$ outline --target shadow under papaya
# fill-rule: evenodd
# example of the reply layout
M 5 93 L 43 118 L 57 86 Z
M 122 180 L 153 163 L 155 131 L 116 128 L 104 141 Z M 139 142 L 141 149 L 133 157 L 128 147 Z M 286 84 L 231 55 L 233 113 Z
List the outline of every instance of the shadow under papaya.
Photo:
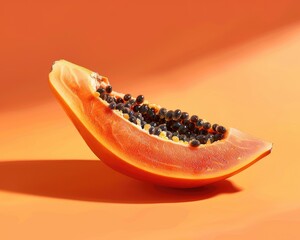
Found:
M 241 191 L 229 181 L 226 180 L 198 188 L 190 189 L 176 189 L 157 186 L 130 178 L 114 171 L 98 160 L 34 160 L 26 161 L 18 161 L 0 162 L 0 190 L 48 197 L 74 200 L 100 202 L 121 203 L 163 203 L 182 202 L 202 200 L 211 198 L 221 194 L 227 194 Z

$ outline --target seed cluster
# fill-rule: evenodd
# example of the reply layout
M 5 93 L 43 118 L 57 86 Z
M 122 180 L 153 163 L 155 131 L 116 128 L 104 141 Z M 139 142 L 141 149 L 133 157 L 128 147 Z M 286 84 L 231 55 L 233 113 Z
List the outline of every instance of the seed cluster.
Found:
M 203 144 L 211 143 L 223 139 L 227 129 L 223 126 L 216 124 L 212 124 L 200 118 L 196 115 L 190 116 L 187 112 L 183 112 L 179 109 L 173 110 L 168 110 L 165 108 L 159 108 L 155 105 L 144 103 L 144 96 L 140 95 L 134 98 L 129 94 L 125 94 L 123 98 L 114 96 L 112 94 L 112 87 L 109 85 L 105 87 L 99 87 L 96 91 L 100 94 L 100 98 L 108 103 L 108 107 L 113 110 L 117 110 L 123 113 L 123 117 L 129 121 L 140 126 L 151 135 L 156 135 L 162 138 L 171 140 L 175 142 L 180 142 L 184 144 L 188 144 L 192 147 L 197 147 Z

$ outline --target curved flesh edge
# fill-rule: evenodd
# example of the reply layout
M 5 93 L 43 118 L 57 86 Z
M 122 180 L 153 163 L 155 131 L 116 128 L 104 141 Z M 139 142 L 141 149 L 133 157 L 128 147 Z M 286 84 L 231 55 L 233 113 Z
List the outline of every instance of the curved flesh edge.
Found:
M 156 184 L 175 187 L 194 187 L 203 185 L 227 178 L 243 170 L 270 153 L 272 148 L 272 144 L 249 135 L 233 128 L 228 129 L 226 137 L 222 140 L 195 148 L 171 141 L 162 139 L 157 136 L 150 135 L 138 126 L 128 121 L 107 107 L 107 103 L 100 99 L 96 89 L 98 82 L 91 77 L 92 71 L 63 60 L 59 60 L 53 65 L 53 69 L 49 76 L 51 88 L 78 130 L 92 151 L 105 163 L 118 171 L 135 178 L 152 182 Z M 103 82 L 109 84 L 107 78 L 102 77 Z M 122 97 L 121 93 L 113 92 L 111 93 Z

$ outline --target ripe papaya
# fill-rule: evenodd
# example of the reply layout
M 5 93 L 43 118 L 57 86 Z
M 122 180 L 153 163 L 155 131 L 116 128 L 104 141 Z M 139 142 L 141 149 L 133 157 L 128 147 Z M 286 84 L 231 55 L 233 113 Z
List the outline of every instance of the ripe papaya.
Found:
M 64 60 L 54 62 L 49 78 L 50 87 L 79 132 L 90 148 L 102 161 L 114 169 L 129 176 L 160 185 L 183 188 L 196 187 L 225 179 L 245 169 L 270 153 L 272 148 L 272 144 L 233 128 L 226 128 L 217 124 L 211 124 L 195 115 L 189 117 L 189 114 L 180 110 L 167 110 L 156 104 L 150 103 L 141 95 L 135 98 L 128 94 L 124 94 L 113 90 L 107 78 L 87 69 Z

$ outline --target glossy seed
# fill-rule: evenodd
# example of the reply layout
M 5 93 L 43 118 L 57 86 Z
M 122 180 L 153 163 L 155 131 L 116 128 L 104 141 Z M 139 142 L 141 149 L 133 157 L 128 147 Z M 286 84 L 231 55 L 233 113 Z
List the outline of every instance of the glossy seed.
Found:
M 204 129 L 202 129 L 201 131 L 200 129 L 200 134 L 205 135 L 209 134 L 208 133 L 208 131 Z
M 159 123 L 160 121 L 160 124 L 166 124 L 167 127 L 170 131 L 172 128 L 173 123 L 174 125 L 174 121 L 165 121 L 165 119 L 160 119 Z
M 198 116 L 196 115 L 192 115 L 190 119 L 192 123 L 193 121 L 195 124 L 198 120 Z
M 136 124 L 137 122 L 137 120 L 135 116 L 130 116 L 129 119 L 129 121 Z
M 224 134 L 226 132 L 226 128 L 222 126 L 218 126 L 216 129 L 218 133 L 220 133 Z
M 154 108 L 150 108 L 152 112 L 156 115 L 156 111 L 158 111 Z M 156 116 L 155 115 L 155 117 L 156 117 Z
M 165 108 L 161 108 L 159 111 L 159 116 L 161 119 L 165 118 L 167 111 L 167 109 Z
M 172 129 L 175 131 L 176 131 L 181 127 L 181 123 L 177 122 L 176 122 L 172 125 Z
M 129 114 L 130 110 L 130 108 L 125 107 L 125 104 L 124 107 L 122 110 L 123 113 L 125 113 Z
M 192 122 L 190 122 L 187 126 L 190 131 L 193 131 L 195 127 L 195 124 Z
M 134 113 L 131 109 L 128 114 L 129 114 L 130 117 L 135 115 L 134 114 Z
M 198 119 L 197 123 L 196 121 L 196 126 L 198 127 L 202 127 L 204 123 L 202 119 Z
M 131 104 L 129 104 L 128 102 L 124 104 L 124 107 L 131 108 Z
M 98 88 L 97 91 L 100 95 L 101 93 L 105 92 L 105 89 L 103 88 Z
M 159 135 L 162 131 L 160 128 L 156 127 L 154 131 L 155 136 L 156 135 Z
M 173 111 L 171 110 L 167 112 L 165 116 L 166 121 L 168 121 L 172 120 L 173 116 Z
M 187 120 L 189 118 L 189 114 L 186 112 L 182 112 L 181 117 L 182 120 Z
M 173 135 L 171 131 L 167 131 L 166 134 L 166 136 L 170 139 L 171 139 Z
M 128 101 L 132 106 L 135 102 L 135 99 L 131 99 Z
M 134 116 L 138 119 L 143 120 L 144 119 L 141 113 L 134 113 Z
M 187 125 L 191 122 L 190 121 L 186 119 L 187 120 L 183 120 L 182 123 L 184 125 L 189 126 Z
M 187 131 L 185 133 L 186 136 L 189 137 L 191 136 L 191 130 L 190 132 L 187 128 Z
M 107 96 L 106 102 L 107 100 L 108 103 L 112 103 L 114 100 L 115 99 L 111 96 Z
M 157 127 L 159 125 L 155 122 L 150 122 L 150 125 L 154 127 Z
M 200 142 L 199 141 L 194 139 L 195 140 L 190 141 L 190 146 L 194 147 L 198 147 L 200 144 Z
M 151 118 L 152 120 L 155 118 L 155 114 L 150 108 L 147 112 L 147 114 L 150 120 Z
M 123 98 L 125 101 L 129 101 L 131 98 L 131 94 L 125 94 Z
M 196 140 L 197 140 L 202 144 L 206 144 L 207 143 L 207 139 L 209 139 L 204 135 L 198 135 L 197 137 L 196 135 Z
M 220 125 L 217 124 L 213 124 L 212 127 L 213 131 L 217 131 L 217 127 Z
M 141 106 L 140 105 L 139 111 L 139 112 L 143 114 L 147 113 L 149 109 L 148 105 L 144 104 Z M 139 106 L 139 105 L 135 105 L 138 106 Z
M 140 104 L 144 102 L 144 96 L 143 95 L 139 95 L 138 97 L 137 95 L 136 102 L 138 104 Z
M 180 119 L 181 115 L 182 114 L 180 109 L 176 109 L 173 114 L 173 120 L 175 120 L 175 121 L 179 119 Z
M 160 127 L 159 128 L 163 131 L 167 131 L 167 127 L 166 124 L 162 124 L 158 126 Z
M 159 117 L 160 116 L 156 114 L 154 118 L 155 121 L 161 124 L 166 122 L 162 121 L 161 120 Z
M 121 98 L 117 98 L 116 102 L 119 103 L 124 103 L 124 100 Z
M 107 85 L 105 89 L 107 93 L 111 93 L 112 91 L 112 86 L 108 85 L 108 87 Z
M 100 94 L 100 98 L 105 101 L 106 101 L 107 97 L 107 93 L 106 95 L 104 92 Z
M 178 130 L 179 133 L 182 134 L 186 132 L 187 130 L 187 126 L 185 125 L 181 125 L 179 129 Z
M 200 133 L 200 129 L 199 128 L 195 128 L 193 132 L 195 133 L 193 134 L 199 135 Z
M 211 124 L 209 122 L 205 122 L 202 127 L 203 127 L 203 129 L 207 130 L 211 128 Z
M 135 112 L 139 112 L 140 106 L 141 105 L 135 105 L 133 108 L 134 113 Z
M 124 106 L 124 104 L 123 103 L 119 103 L 116 105 L 116 109 L 119 110 L 123 110 Z
M 154 134 L 154 132 L 155 128 L 151 126 L 149 129 L 149 134 L 152 134 L 150 135 Z
M 213 136 L 213 137 L 215 141 L 217 141 L 223 139 L 224 135 L 220 133 L 218 133 Z
M 111 109 L 115 109 L 116 107 L 116 103 L 115 102 L 111 102 L 109 105 L 110 110 Z

